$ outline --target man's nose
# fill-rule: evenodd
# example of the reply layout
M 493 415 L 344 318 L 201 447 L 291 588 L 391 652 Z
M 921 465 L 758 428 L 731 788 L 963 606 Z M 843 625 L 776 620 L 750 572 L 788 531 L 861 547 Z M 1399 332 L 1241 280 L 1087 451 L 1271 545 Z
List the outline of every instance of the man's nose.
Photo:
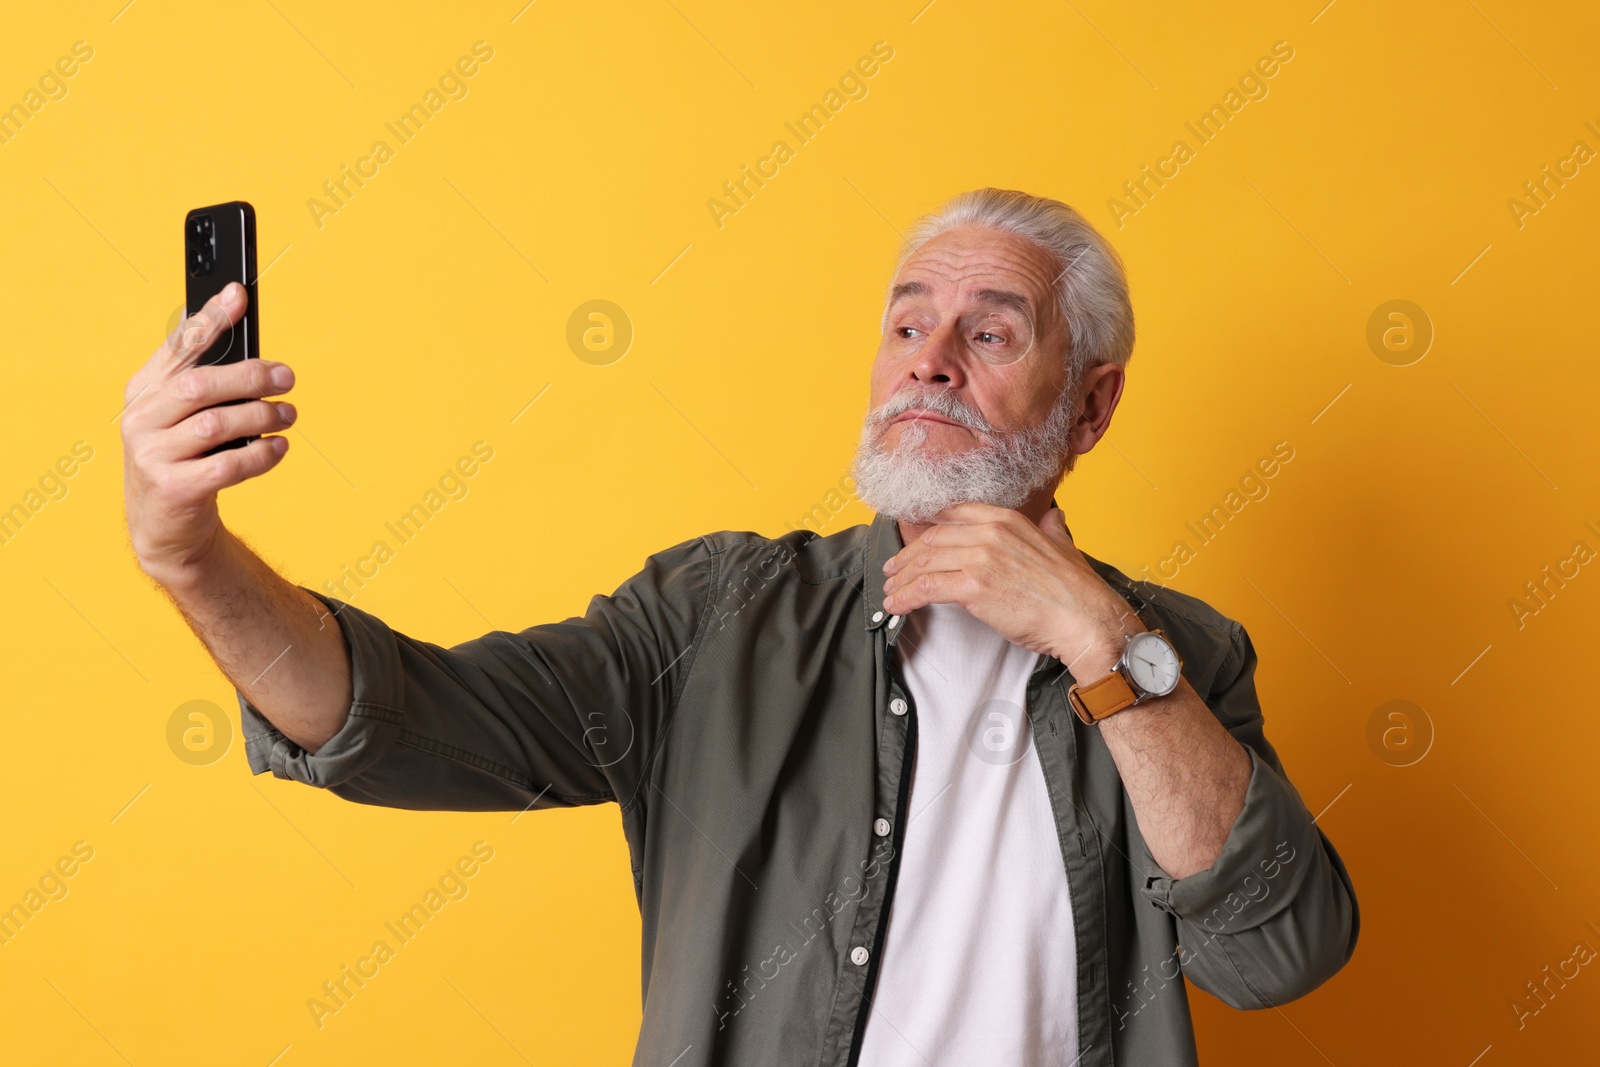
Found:
M 911 368 L 913 378 L 924 383 L 945 385 L 951 388 L 958 388 L 965 384 L 965 351 L 959 331 L 952 325 L 944 325 L 935 330 L 918 352 Z

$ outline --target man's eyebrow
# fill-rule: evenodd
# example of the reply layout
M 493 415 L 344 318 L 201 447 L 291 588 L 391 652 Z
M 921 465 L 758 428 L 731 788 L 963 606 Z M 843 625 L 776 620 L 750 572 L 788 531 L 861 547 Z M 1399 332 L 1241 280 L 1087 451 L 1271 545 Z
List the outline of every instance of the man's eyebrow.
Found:
M 1031 303 L 1025 295 L 1013 291 L 992 289 L 980 289 L 974 295 L 979 302 L 987 304 L 995 304 L 1013 308 L 1028 316 L 1032 314 Z M 892 308 L 901 298 L 911 296 L 928 296 L 931 292 L 927 285 L 918 281 L 896 284 L 891 291 L 888 307 Z
M 1011 307 L 1027 315 L 1032 315 L 1032 310 L 1028 298 L 1022 294 L 1011 291 L 988 289 L 978 290 L 975 295 L 981 302 Z
M 896 284 L 891 291 L 888 307 L 892 307 L 902 298 L 908 296 L 924 296 L 929 295 L 930 290 L 924 283 L 915 281 Z

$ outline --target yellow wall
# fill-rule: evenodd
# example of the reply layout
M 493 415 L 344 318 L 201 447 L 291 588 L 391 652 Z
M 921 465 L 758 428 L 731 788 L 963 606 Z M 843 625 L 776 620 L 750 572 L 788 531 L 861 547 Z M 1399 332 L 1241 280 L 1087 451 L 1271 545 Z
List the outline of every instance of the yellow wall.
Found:
M 1282 1010 L 1243 1015 L 1193 994 L 1205 1060 L 1224 1064 L 1431 1063 L 1540 1064 L 1590 1055 L 1600 979 L 1587 965 L 1519 1028 L 1512 1001 L 1582 944 L 1600 950 L 1593 661 L 1600 576 L 1591 562 L 1520 621 L 1510 604 L 1547 565 L 1600 550 L 1600 482 L 1593 463 L 1600 164 L 1586 162 L 1537 212 L 1508 205 L 1544 167 L 1600 150 L 1599 19 L 1582 3 L 1243 4 L 1224 14 L 1108 4 L 829 3 L 778 13 L 729 2 L 410 4 L 344 14 L 301 0 L 239 5 L 110 2 L 8 9 L 0 42 L 0 105 L 20 101 L 81 40 L 93 54 L 0 150 L 5 229 L 0 291 L 6 345 L 0 502 L 41 505 L 0 550 L 0 634 L 6 650 L 0 903 L 20 902 L 62 856 L 75 874 L 0 952 L 7 1063 L 331 1064 L 351 1062 L 627 1063 L 638 1020 L 638 921 L 616 807 L 512 816 L 375 810 L 246 771 L 231 689 L 131 558 L 123 525 L 117 416 L 126 379 L 159 343 L 182 296 L 180 225 L 187 208 L 242 197 L 259 210 L 263 267 L 261 345 L 296 368 L 301 419 L 282 467 L 224 497 L 226 521 L 294 580 L 317 587 L 357 559 L 478 440 L 494 458 L 352 601 L 405 631 L 443 644 L 576 614 L 658 549 L 712 528 L 780 532 L 825 498 L 848 469 L 896 231 L 955 191 L 991 183 L 1061 197 L 1104 228 L 1129 263 L 1140 333 L 1128 389 L 1110 435 L 1060 494 L 1082 548 L 1138 576 L 1191 543 L 1172 583 L 1244 622 L 1256 642 L 1269 737 L 1353 872 L 1364 924 L 1354 962 L 1321 991 Z M 479 840 L 494 850 L 457 900 L 320 1029 L 306 1004 Z M 624 308 L 634 336 L 621 360 L 579 359 L 566 343 L 569 316 L 591 299 Z M 190 700 L 223 708 L 232 742 L 213 763 L 186 764 L 168 744 L 168 720 Z M 1281 441 L 1294 455 L 1209 545 L 1185 530 Z M 384 130 L 480 40 L 494 53 L 407 145 Z M 785 130 L 879 41 L 893 54 L 807 145 Z M 1368 345 L 1368 320 L 1393 299 L 1420 307 L 1435 337 L 1421 360 Z M 1293 54 L 1205 145 L 1186 129 L 1280 43 Z M 721 217 L 706 202 L 784 139 L 793 153 L 756 197 Z M 384 138 L 394 153 L 337 213 L 307 203 Z M 1109 202 L 1183 139 L 1192 156 L 1143 204 Z M 1432 725 L 1431 748 L 1407 767 L 1406 733 L 1387 702 L 1411 701 Z M 27 495 L 76 443 L 91 452 L 54 501 Z M 825 529 L 867 518 L 852 502 Z

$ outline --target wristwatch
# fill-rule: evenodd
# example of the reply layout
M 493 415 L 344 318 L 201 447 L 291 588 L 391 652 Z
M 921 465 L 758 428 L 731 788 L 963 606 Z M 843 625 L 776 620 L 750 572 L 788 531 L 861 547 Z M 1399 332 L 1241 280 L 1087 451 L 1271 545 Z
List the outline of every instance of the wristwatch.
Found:
M 1107 676 L 1086 686 L 1074 683 L 1067 692 L 1068 701 L 1082 722 L 1092 725 L 1118 711 L 1173 692 L 1179 683 L 1182 660 L 1161 629 L 1152 629 L 1129 635 L 1123 655 Z

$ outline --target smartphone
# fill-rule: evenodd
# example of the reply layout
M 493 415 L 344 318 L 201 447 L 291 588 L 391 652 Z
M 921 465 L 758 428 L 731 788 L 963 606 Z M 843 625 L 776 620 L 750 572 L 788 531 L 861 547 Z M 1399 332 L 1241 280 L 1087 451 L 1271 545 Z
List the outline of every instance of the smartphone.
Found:
M 191 210 L 185 219 L 186 272 L 185 318 L 199 309 L 230 282 L 243 284 L 248 297 L 245 315 L 224 334 L 218 336 L 207 351 L 200 354 L 196 365 L 218 365 L 258 357 L 258 320 L 256 216 L 252 205 L 242 200 Z M 242 447 L 260 435 L 251 435 L 220 444 L 202 454 L 209 455 L 225 449 Z M 244 402 L 243 398 L 223 403 L 235 404 Z

